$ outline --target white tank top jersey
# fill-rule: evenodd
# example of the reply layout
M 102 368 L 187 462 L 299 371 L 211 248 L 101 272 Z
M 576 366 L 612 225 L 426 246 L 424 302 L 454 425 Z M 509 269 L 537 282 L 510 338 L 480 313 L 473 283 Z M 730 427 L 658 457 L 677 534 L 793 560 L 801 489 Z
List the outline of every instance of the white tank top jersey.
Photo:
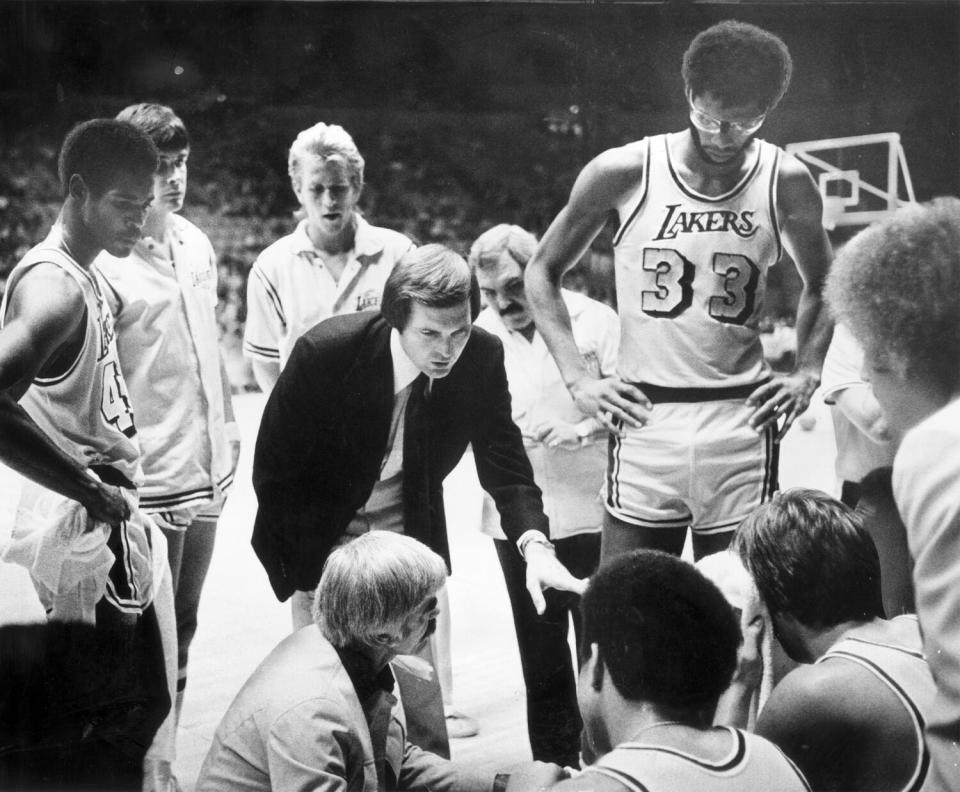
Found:
M 713 762 L 677 749 L 642 743 L 622 743 L 583 772 L 599 773 L 618 782 L 633 792 L 740 792 L 747 790 L 786 792 L 810 792 L 810 788 L 796 766 L 774 745 L 761 737 L 728 727 L 718 727 L 730 732 L 732 746 L 727 755 Z
M 22 277 L 38 263 L 51 263 L 67 273 L 80 287 L 85 302 L 86 318 L 83 346 L 66 371 L 57 377 L 35 379 L 19 402 L 41 429 L 82 466 L 107 465 L 120 472 L 135 485 L 141 484 L 140 455 L 132 409 L 118 361 L 112 317 L 96 279 L 81 267 L 61 246 L 59 229 L 55 227 L 44 241 L 30 250 L 11 272 L 0 308 L 0 328 L 6 316 L 8 297 Z
M 778 261 L 783 251 L 775 204 L 781 149 L 758 139 L 744 176 L 730 191 L 715 197 L 699 194 L 683 181 L 669 153 L 670 134 L 645 138 L 643 177 L 637 190 L 618 208 L 621 225 L 614 238 L 615 272 L 621 327 L 618 373 L 623 380 L 677 388 L 730 387 L 753 385 L 769 375 L 758 333 L 758 321 L 763 309 L 768 268 Z
M 818 659 L 818 663 L 837 658 L 856 663 L 867 670 L 891 690 L 901 702 L 913 723 L 917 752 L 917 762 L 910 780 L 901 788 L 902 792 L 926 792 L 934 787 L 927 785 L 930 757 L 923 738 L 926 716 L 931 712 L 936 694 L 936 686 L 923 652 L 918 620 L 915 615 L 907 614 L 892 619 L 910 638 L 898 643 L 887 636 L 877 635 L 871 624 L 849 631 L 823 655 Z

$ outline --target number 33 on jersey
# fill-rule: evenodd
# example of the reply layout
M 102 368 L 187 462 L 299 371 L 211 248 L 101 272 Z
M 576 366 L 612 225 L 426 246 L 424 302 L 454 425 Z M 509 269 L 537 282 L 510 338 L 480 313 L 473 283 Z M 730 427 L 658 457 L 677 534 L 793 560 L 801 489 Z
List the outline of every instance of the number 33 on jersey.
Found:
M 758 381 L 768 374 L 756 326 L 764 303 L 767 272 L 781 257 L 782 246 L 775 208 L 776 181 L 781 151 L 759 139 L 742 179 L 727 193 L 715 197 L 698 194 L 681 179 L 669 156 L 669 134 L 647 138 L 643 182 L 619 209 L 622 224 L 614 239 L 616 282 L 622 329 L 618 373 L 627 381 L 682 388 L 747 385 Z

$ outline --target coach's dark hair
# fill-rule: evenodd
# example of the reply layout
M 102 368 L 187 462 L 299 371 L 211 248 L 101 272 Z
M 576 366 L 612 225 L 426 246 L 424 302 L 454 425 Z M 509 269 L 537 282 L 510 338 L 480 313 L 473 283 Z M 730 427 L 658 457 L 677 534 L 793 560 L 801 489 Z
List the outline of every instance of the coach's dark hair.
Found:
M 728 687 L 736 666 L 741 634 L 735 614 L 718 588 L 688 562 L 659 551 L 639 550 L 619 556 L 601 566 L 591 579 L 580 606 L 583 618 L 585 652 L 593 644 L 597 644 L 598 660 L 606 668 L 617 690 L 624 698 L 699 713 L 713 710 L 721 693 Z
M 792 74 L 792 58 L 784 42 L 777 36 L 755 25 L 727 19 L 701 32 L 694 38 L 683 56 L 682 74 L 687 91 L 693 96 L 700 96 L 708 92 L 724 102 L 733 105 L 741 105 L 759 101 L 765 112 L 775 108 L 788 88 Z
M 147 133 L 161 152 L 179 151 L 190 147 L 189 135 L 183 122 L 169 106 L 153 103 L 141 103 L 127 106 L 117 114 L 116 119 L 130 123 Z
M 880 561 L 873 540 L 862 526 L 858 515 L 846 505 L 822 492 L 806 489 L 792 489 L 777 494 L 745 519 L 736 531 L 732 546 L 754 578 L 760 596 L 771 612 L 791 615 L 803 625 L 816 628 L 828 628 L 847 621 L 869 620 L 883 616 Z
M 80 176 L 93 195 L 101 195 L 113 186 L 120 175 L 129 173 L 137 175 L 155 173 L 158 161 L 158 150 L 148 135 L 130 123 L 113 119 L 99 118 L 80 123 L 69 131 L 62 144 L 58 162 L 58 172 L 64 196 L 68 196 L 71 177 L 76 173 Z
M 380 308 L 383 316 L 391 326 L 401 331 L 405 328 L 411 312 L 412 303 L 417 302 L 428 307 L 443 308 L 469 302 L 471 319 L 475 320 L 481 308 L 479 288 L 475 275 L 462 257 L 445 246 L 438 244 L 429 244 L 410 251 L 397 262 L 387 279 L 384 288 Z

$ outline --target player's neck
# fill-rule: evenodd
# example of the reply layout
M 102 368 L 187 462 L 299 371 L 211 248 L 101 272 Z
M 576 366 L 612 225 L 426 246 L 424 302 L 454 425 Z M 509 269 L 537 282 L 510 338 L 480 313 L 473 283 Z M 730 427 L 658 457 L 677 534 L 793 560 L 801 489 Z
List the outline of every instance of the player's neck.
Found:
M 848 632 L 856 628 L 861 627 L 872 620 L 849 620 L 817 632 L 811 631 L 804 639 L 809 656 L 815 661 L 821 657 Z
M 356 228 L 356 220 L 354 216 L 349 223 L 340 231 L 334 234 L 325 234 L 313 226 L 308 224 L 307 231 L 308 236 L 317 251 L 328 256 L 336 256 L 353 250 L 355 244 Z
M 88 233 L 78 212 L 70 203 L 70 198 L 61 211 L 58 221 L 62 229 L 61 235 L 63 248 L 79 266 L 85 269 L 89 269 L 93 261 L 103 248 Z
M 723 162 L 715 162 L 703 151 L 693 133 L 689 128 L 677 134 L 677 146 L 671 149 L 681 170 L 681 176 L 697 191 L 709 194 L 714 191 L 725 192 L 734 186 L 742 176 L 748 156 L 754 149 L 756 142 L 752 139 L 732 158 Z
M 670 733 L 682 732 L 688 740 L 691 729 L 695 730 L 710 724 L 701 724 L 688 712 L 653 706 L 645 702 L 639 703 L 624 701 L 619 712 L 609 713 L 606 722 L 611 745 L 616 746 L 626 742 L 648 742 L 655 737 L 657 742 L 670 741 L 678 736 Z
M 142 236 L 151 238 L 159 244 L 164 244 L 167 240 L 167 233 L 170 223 L 172 212 L 162 211 L 157 211 L 152 209 L 148 211 L 142 230 Z

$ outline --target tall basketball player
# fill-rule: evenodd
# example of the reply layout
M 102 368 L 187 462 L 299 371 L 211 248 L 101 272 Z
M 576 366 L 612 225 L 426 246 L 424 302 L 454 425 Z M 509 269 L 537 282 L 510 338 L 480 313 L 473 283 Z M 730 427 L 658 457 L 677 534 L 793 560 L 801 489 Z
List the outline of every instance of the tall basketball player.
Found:
M 697 35 L 682 58 L 690 125 L 681 131 L 650 137 L 601 153 L 581 171 L 566 205 L 548 229 L 526 271 L 527 292 L 537 324 L 583 414 L 598 417 L 612 432 L 604 493 L 606 512 L 602 542 L 602 560 L 640 546 L 680 553 L 688 526 L 693 529 L 693 548 L 697 558 L 726 547 L 737 524 L 777 488 L 777 442 L 807 406 L 818 381 L 833 328 L 820 296 L 832 253 L 821 221 L 822 201 L 809 172 L 795 158 L 755 136 L 788 87 L 793 65 L 787 47 L 777 36 L 752 25 L 726 20 Z M 620 219 L 614 241 L 616 282 L 622 331 L 616 376 L 597 379 L 587 368 L 577 350 L 560 290 L 562 274 L 576 263 L 613 210 Z M 773 375 L 764 360 L 758 330 L 769 268 L 779 261 L 786 246 L 804 282 L 797 311 L 797 367 L 789 374 Z

